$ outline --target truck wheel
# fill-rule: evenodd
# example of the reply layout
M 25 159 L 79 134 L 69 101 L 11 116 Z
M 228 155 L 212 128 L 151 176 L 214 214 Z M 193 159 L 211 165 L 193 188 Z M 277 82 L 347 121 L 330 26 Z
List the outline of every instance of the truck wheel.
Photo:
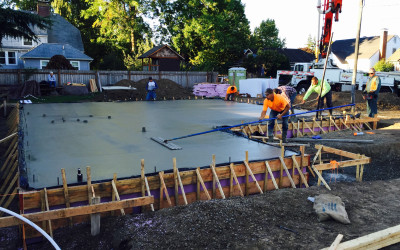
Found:
M 306 83 L 303 83 L 299 84 L 296 88 L 296 89 L 298 93 L 298 94 L 302 94 L 302 93 L 306 92 L 310 85 L 304 84 Z

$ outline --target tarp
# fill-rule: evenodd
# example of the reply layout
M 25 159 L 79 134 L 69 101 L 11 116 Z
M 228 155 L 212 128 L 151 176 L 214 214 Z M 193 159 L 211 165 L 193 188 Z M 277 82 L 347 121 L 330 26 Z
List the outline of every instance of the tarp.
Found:
M 268 87 L 273 89 L 278 87 L 278 80 L 276 79 L 256 78 L 253 78 L 251 79 L 244 79 L 239 81 L 239 85 L 240 93 L 243 94 L 247 93 L 248 94 L 252 97 L 257 97 L 258 94 L 261 94 L 264 98 L 265 96 L 265 91 Z

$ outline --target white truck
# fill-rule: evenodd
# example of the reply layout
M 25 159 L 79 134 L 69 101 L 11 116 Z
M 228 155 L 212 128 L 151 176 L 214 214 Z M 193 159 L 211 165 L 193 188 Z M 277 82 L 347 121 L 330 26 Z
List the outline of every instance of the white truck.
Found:
M 307 90 L 311 83 L 311 78 L 315 76 L 319 79 L 322 79 L 324 64 L 324 59 L 317 63 L 312 62 L 310 63 L 295 63 L 293 71 L 279 70 L 277 72 L 277 78 L 280 85 L 289 85 L 295 87 L 299 93 Z M 351 86 L 353 74 L 352 70 L 347 71 L 339 68 L 337 66 L 333 65 L 331 60 L 328 60 L 327 67 L 324 79 L 330 83 L 335 91 L 347 91 L 351 90 Z M 398 87 L 400 84 L 400 73 L 392 72 L 375 72 L 381 78 L 381 91 L 388 91 L 398 93 Z M 358 71 L 356 78 L 356 89 L 361 89 L 366 84 L 368 77 L 367 73 L 365 72 Z

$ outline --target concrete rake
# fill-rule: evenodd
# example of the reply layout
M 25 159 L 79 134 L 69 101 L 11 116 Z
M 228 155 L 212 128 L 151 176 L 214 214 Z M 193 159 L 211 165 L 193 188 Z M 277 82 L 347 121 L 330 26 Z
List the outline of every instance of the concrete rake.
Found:
M 209 133 L 218 131 L 227 130 L 231 128 L 243 126 L 251 124 L 259 123 L 276 119 L 278 118 L 267 118 L 269 119 L 264 119 L 235 125 L 229 126 L 220 127 L 215 129 L 197 133 L 187 135 L 173 138 L 169 139 L 164 139 L 161 137 L 151 137 L 152 140 L 172 150 L 180 150 L 183 148 L 169 141 L 171 141 L 186 138 L 195 136 Z M 322 109 L 315 110 L 299 113 L 287 115 L 286 115 L 282 117 L 287 117 L 300 115 L 317 112 L 332 109 L 340 108 L 349 106 L 353 106 L 356 104 L 349 104 L 345 105 Z

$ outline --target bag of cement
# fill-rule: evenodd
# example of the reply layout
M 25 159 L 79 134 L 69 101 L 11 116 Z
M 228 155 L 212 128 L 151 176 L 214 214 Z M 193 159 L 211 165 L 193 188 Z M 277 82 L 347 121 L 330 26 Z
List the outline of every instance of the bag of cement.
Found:
M 348 217 L 347 213 L 345 209 L 345 206 L 340 197 L 328 194 L 323 194 L 315 197 L 315 201 L 313 207 L 316 212 L 318 216 L 318 221 L 323 221 L 327 220 L 331 218 L 344 224 L 350 224 L 350 221 Z

